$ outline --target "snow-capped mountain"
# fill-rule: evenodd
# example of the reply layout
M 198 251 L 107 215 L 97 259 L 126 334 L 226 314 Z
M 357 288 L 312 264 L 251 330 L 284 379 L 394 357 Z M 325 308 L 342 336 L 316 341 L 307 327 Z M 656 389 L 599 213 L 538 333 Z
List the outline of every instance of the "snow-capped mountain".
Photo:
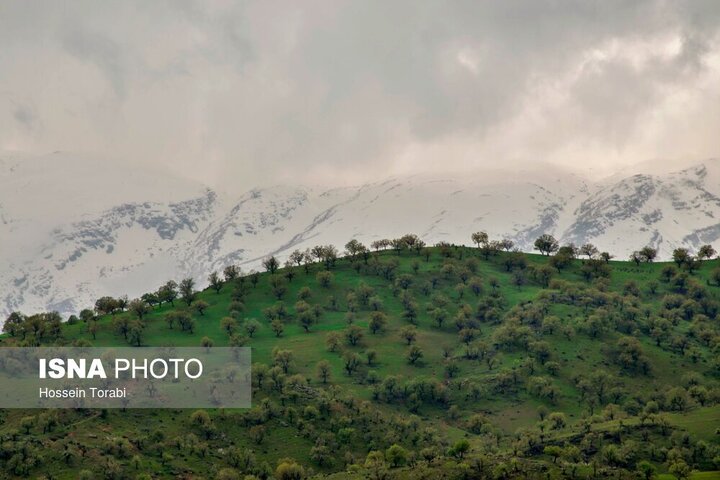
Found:
M 263 257 L 273 253 L 283 258 L 295 249 L 330 243 L 340 248 L 352 237 L 368 243 L 375 239 L 415 232 L 430 244 L 442 241 L 468 244 L 472 231 L 486 230 L 491 237 L 512 239 L 519 248 L 529 251 L 536 236 L 549 232 L 564 242 L 591 242 L 623 259 L 631 251 L 647 244 L 656 246 L 665 259 L 676 246 L 694 247 L 720 239 L 720 161 L 711 160 L 672 174 L 616 176 L 596 183 L 557 169 L 481 172 L 474 175 L 397 177 L 356 187 L 330 189 L 297 185 L 253 189 L 237 198 L 211 189 L 199 183 L 175 177 L 168 173 L 98 163 L 95 159 L 59 153 L 37 158 L 0 156 L 0 318 L 17 309 L 28 313 L 52 308 L 68 315 L 90 305 L 99 295 L 137 295 L 155 288 L 167 279 L 193 275 L 202 286 L 209 272 L 235 262 L 245 270 L 256 268 Z

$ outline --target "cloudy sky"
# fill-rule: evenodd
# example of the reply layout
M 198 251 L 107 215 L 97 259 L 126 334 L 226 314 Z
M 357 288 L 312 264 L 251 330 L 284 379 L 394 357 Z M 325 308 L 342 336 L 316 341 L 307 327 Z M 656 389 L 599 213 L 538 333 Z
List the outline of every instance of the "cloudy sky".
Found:
M 720 155 L 720 4 L 716 1 L 456 1 L 311 1 L 204 2 L 84 2 L 6 1 L 0 4 L 0 150 L 38 154 L 58 150 L 95 153 L 103 161 L 120 161 L 170 169 L 220 186 L 241 187 L 289 181 L 351 183 L 386 175 L 412 172 L 478 169 L 490 166 L 550 162 L 598 177 L 630 164 L 660 160 L 681 163 Z

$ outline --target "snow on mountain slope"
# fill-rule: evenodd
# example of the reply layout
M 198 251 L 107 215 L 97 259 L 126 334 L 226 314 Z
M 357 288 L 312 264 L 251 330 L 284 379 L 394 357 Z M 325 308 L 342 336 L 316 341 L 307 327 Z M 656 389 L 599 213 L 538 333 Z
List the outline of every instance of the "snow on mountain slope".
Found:
M 18 309 L 30 312 L 53 309 L 66 313 L 75 312 L 89 303 L 91 299 L 107 292 L 126 292 L 135 296 L 169 275 L 179 274 L 177 257 L 172 252 L 183 248 L 214 214 L 216 194 L 202 185 L 167 175 L 104 163 L 98 168 L 99 160 L 58 153 L 37 158 L 0 157 L 0 297 L 0 315 Z
M 564 209 L 585 186 L 579 179 L 568 179 L 552 188 L 524 180 L 506 180 L 502 183 L 484 178 L 435 178 L 415 176 L 407 178 L 396 178 L 360 187 L 325 190 L 279 187 L 249 192 L 219 221 L 211 223 L 199 236 L 185 263 L 186 269 L 198 275 L 210 268 L 219 269 L 232 262 L 249 267 L 256 266 L 261 258 L 272 253 L 283 257 L 296 248 L 303 249 L 319 243 L 342 246 L 351 237 L 367 243 L 379 238 L 398 236 L 408 232 L 415 232 L 431 244 L 440 241 L 467 242 L 472 229 L 483 228 L 493 235 L 512 238 L 527 248 L 540 232 L 554 230 Z
M 566 229 L 556 233 L 563 241 L 580 243 L 590 239 L 600 247 L 615 253 L 623 259 L 631 250 L 643 245 L 652 245 L 658 248 L 662 258 L 668 258 L 674 248 L 682 246 L 694 249 L 705 243 L 714 243 L 720 238 L 720 160 L 709 160 L 700 165 L 674 173 L 658 176 L 637 174 L 630 177 L 600 185 L 574 212 L 575 222 Z
M 357 187 L 335 188 L 280 186 L 252 190 L 234 199 L 191 181 L 175 178 L 166 172 L 151 172 L 104 164 L 100 169 L 96 159 L 55 154 L 37 158 L 0 157 L 0 320 L 17 308 L 26 312 L 54 309 L 67 314 L 91 305 L 99 295 L 136 295 L 155 288 L 167 279 L 193 275 L 202 286 L 209 272 L 235 262 L 247 270 L 257 268 L 262 258 L 273 253 L 284 259 L 293 249 L 331 243 L 341 248 L 352 237 L 368 243 L 376 239 L 417 232 L 429 245 L 441 241 L 468 244 L 471 231 L 485 230 L 494 238 L 510 238 L 521 249 L 529 251 L 536 236 L 549 232 L 564 242 L 591 242 L 621 258 L 645 244 L 656 245 L 665 259 L 678 244 L 693 247 L 720 240 L 720 161 L 708 161 L 675 173 L 655 175 L 637 174 L 591 183 L 566 172 L 546 168 L 534 170 L 481 172 L 474 174 L 393 178 Z

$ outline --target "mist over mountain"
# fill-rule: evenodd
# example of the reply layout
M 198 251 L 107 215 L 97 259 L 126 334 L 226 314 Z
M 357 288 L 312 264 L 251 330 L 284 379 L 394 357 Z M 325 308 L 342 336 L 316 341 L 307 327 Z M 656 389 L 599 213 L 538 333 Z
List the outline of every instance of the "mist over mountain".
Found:
M 563 170 L 485 171 L 469 174 L 395 177 L 354 187 L 330 188 L 300 185 L 287 185 L 253 189 L 236 197 L 163 171 L 104 165 L 99 169 L 94 159 L 63 153 L 30 158 L 4 154 L 0 159 L 0 313 L 3 319 L 13 309 L 30 313 L 51 308 L 67 315 L 91 305 L 97 296 L 127 294 L 131 297 L 153 289 L 167 279 L 193 275 L 202 286 L 209 272 L 235 262 L 246 271 L 258 267 L 261 259 L 271 253 L 283 258 L 293 250 L 331 242 L 340 248 L 352 237 L 365 243 L 413 232 L 430 244 L 442 241 L 469 245 L 471 232 L 484 229 L 493 238 L 510 238 L 520 250 L 532 251 L 532 241 L 542 233 L 553 233 L 561 242 L 592 243 L 622 259 L 643 245 L 656 246 L 664 259 L 679 245 L 693 249 L 702 244 L 716 242 L 720 236 L 720 160 L 708 160 L 676 172 L 655 174 L 651 171 L 615 176 L 595 183 Z

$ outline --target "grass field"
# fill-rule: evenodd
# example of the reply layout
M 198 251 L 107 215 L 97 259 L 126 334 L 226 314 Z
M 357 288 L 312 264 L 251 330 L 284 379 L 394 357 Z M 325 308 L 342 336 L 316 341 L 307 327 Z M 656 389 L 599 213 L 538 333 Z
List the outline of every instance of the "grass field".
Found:
M 211 426 L 191 422 L 191 410 L 78 411 L 5 411 L 0 414 L 0 435 L 5 443 L 0 466 L 11 477 L 77 478 L 81 475 L 110 478 L 205 478 L 284 477 L 286 470 L 342 478 L 496 478 L 627 478 L 646 461 L 662 479 L 693 470 L 690 478 L 716 478 L 720 457 L 718 367 L 718 288 L 710 279 L 719 262 L 710 260 L 688 275 L 680 267 L 665 281 L 662 273 L 670 264 L 613 262 L 592 264 L 576 259 L 558 269 L 547 256 L 495 252 L 486 259 L 477 248 L 433 248 L 426 251 L 384 251 L 356 259 L 342 258 L 329 267 L 331 283 L 323 287 L 319 280 L 326 268 L 320 263 L 283 269 L 275 273 L 225 282 L 218 293 L 211 288 L 197 293 L 189 307 L 181 298 L 152 308 L 138 323 L 132 311 L 120 311 L 62 327 L 60 334 L 0 336 L 0 345 L 89 343 L 95 346 L 127 345 L 121 325 L 135 324 L 142 345 L 199 346 L 205 336 L 216 346 L 243 344 L 252 348 L 255 377 L 253 409 L 246 411 L 210 411 Z M 185 310 L 195 323 L 191 333 L 165 321 L 168 313 Z M 325 384 L 315 371 L 320 361 L 329 362 L 331 377 Z M 276 350 L 290 350 L 293 359 L 284 373 Z M 301 296 L 312 311 L 308 331 L 303 328 Z M 380 311 L 385 322 L 375 334 L 367 327 Z M 357 326 L 363 337 L 354 345 L 347 340 L 348 331 Z M 230 335 L 220 322 L 230 316 L 238 323 Z M 347 374 L 345 366 L 355 353 L 360 363 Z M 271 327 L 272 318 L 284 325 L 279 337 Z M 251 337 L 244 327 L 257 320 L 259 327 Z M 337 349 L 328 348 L 328 337 L 339 336 Z M 410 345 L 404 335 L 409 326 L 416 330 Z M 267 311 L 281 302 L 287 313 Z M 422 353 L 416 362 L 407 359 L 411 351 Z M 201 315 L 194 307 L 200 302 L 208 304 Z M 375 351 L 375 360 L 368 364 L 367 351 Z

